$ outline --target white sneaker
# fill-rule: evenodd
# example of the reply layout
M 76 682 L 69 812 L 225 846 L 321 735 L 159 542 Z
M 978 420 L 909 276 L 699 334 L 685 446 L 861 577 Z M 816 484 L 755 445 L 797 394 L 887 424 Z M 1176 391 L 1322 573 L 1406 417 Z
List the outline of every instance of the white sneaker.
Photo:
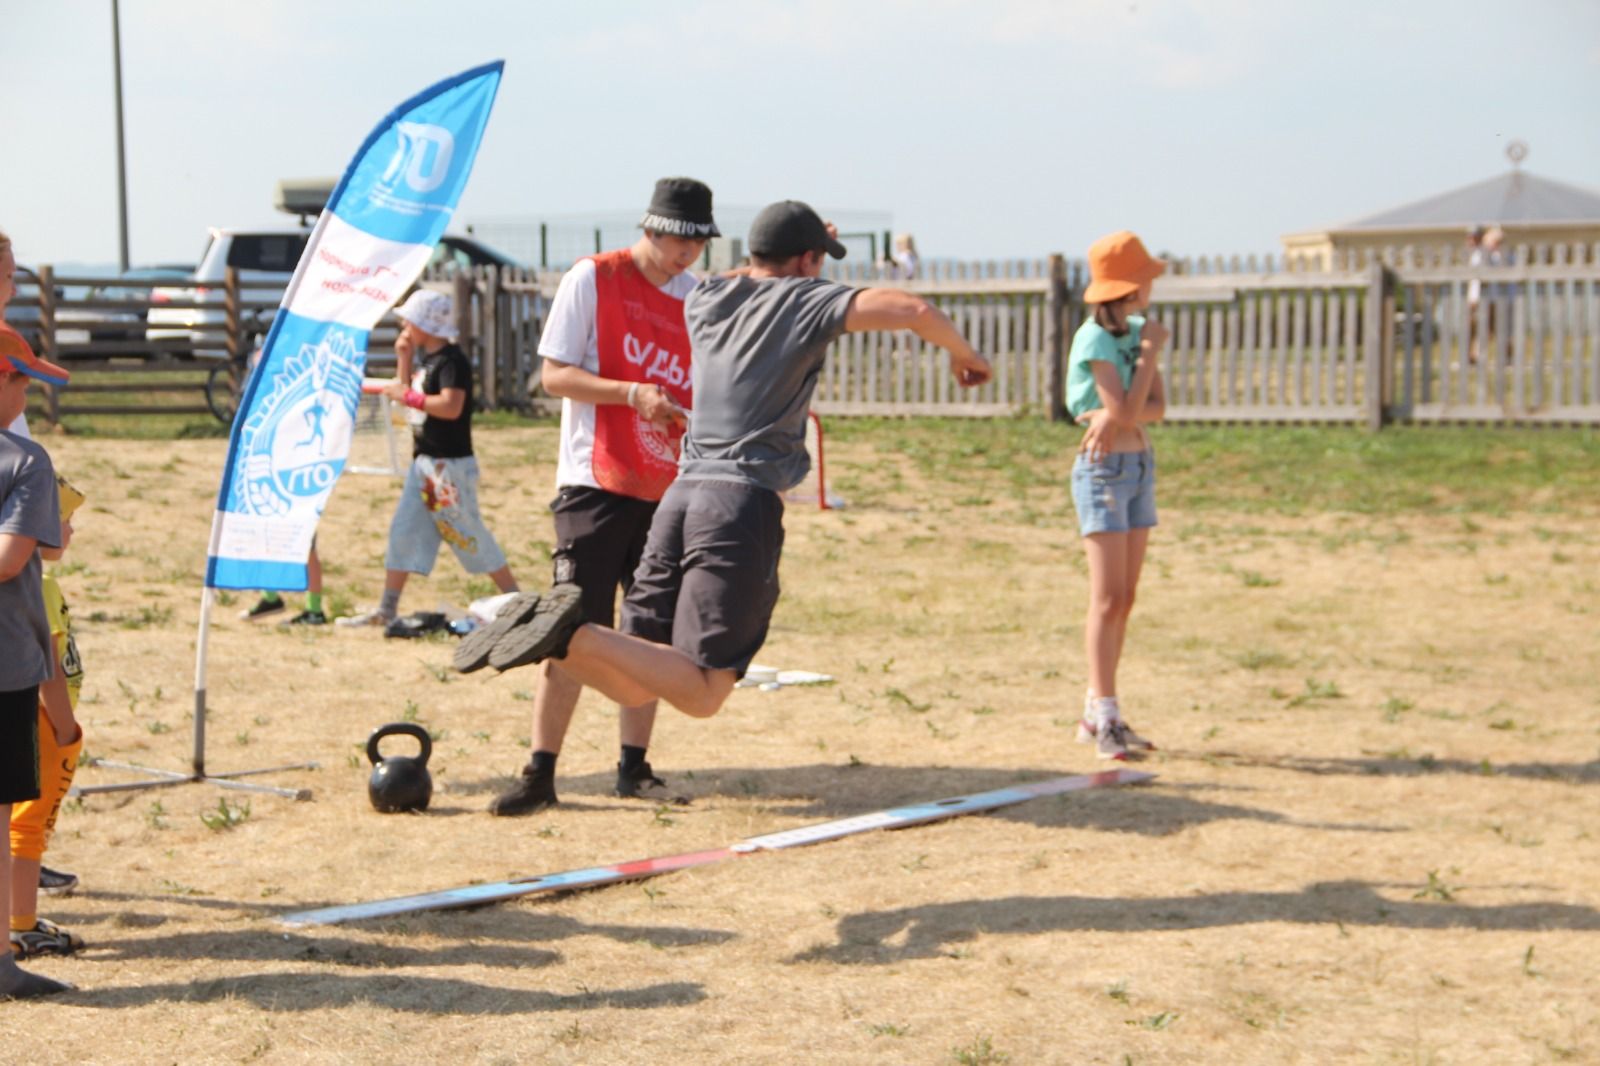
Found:
M 1109 719 L 1097 725 L 1087 720 L 1080 720 L 1077 733 L 1078 743 L 1095 743 L 1097 758 L 1109 760 L 1124 761 L 1132 755 L 1137 758 L 1146 752 L 1157 750 L 1153 743 L 1134 732 L 1126 723 L 1119 719 Z
M 337 617 L 334 621 L 334 625 L 344 627 L 371 626 L 383 626 L 389 621 L 380 610 L 374 608 L 353 615 Z

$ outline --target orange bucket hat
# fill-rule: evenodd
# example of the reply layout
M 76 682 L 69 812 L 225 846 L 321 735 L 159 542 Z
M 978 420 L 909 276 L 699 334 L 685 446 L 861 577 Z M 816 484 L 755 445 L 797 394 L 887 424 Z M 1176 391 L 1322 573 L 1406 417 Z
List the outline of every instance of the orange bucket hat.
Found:
M 1084 293 L 1085 303 L 1103 303 L 1113 301 L 1133 293 L 1145 284 L 1165 272 L 1167 263 L 1150 256 L 1139 238 L 1130 231 L 1120 231 L 1098 239 L 1089 249 L 1088 259 L 1091 281 Z

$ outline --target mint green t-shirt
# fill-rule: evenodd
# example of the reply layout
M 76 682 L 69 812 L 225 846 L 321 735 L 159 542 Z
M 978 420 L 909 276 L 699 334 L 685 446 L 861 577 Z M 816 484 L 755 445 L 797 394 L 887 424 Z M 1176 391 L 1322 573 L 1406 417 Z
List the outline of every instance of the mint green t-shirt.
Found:
M 1116 368 L 1125 391 L 1131 387 L 1135 364 L 1139 354 L 1140 337 L 1145 317 L 1131 314 L 1127 319 L 1128 330 L 1123 337 L 1115 337 L 1092 319 L 1086 320 L 1075 333 L 1069 355 L 1066 388 L 1066 402 L 1069 413 L 1075 419 L 1088 412 L 1102 407 L 1090 362 L 1107 360 Z

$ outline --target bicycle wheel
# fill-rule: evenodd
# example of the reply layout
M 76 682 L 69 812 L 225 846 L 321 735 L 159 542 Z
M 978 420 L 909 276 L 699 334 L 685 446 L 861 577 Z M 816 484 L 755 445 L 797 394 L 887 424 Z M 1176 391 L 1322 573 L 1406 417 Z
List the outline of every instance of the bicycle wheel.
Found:
M 231 364 L 224 362 L 211 368 L 208 373 L 205 388 L 206 403 L 212 414 L 225 425 L 231 424 L 236 413 L 238 397 Z

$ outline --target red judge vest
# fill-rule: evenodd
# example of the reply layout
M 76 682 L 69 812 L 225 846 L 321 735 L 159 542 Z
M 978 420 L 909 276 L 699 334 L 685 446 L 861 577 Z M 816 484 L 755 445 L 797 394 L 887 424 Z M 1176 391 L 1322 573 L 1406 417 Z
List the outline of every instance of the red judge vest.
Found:
M 683 302 L 653 286 L 638 269 L 628 248 L 593 256 L 597 297 L 596 330 L 600 377 L 661 386 L 685 409 L 691 407 L 690 344 L 683 317 Z M 595 441 L 591 468 L 598 484 L 607 491 L 638 499 L 659 500 L 676 475 L 682 431 L 675 427 L 669 431 L 643 419 L 628 405 L 607 404 L 595 406 Z

